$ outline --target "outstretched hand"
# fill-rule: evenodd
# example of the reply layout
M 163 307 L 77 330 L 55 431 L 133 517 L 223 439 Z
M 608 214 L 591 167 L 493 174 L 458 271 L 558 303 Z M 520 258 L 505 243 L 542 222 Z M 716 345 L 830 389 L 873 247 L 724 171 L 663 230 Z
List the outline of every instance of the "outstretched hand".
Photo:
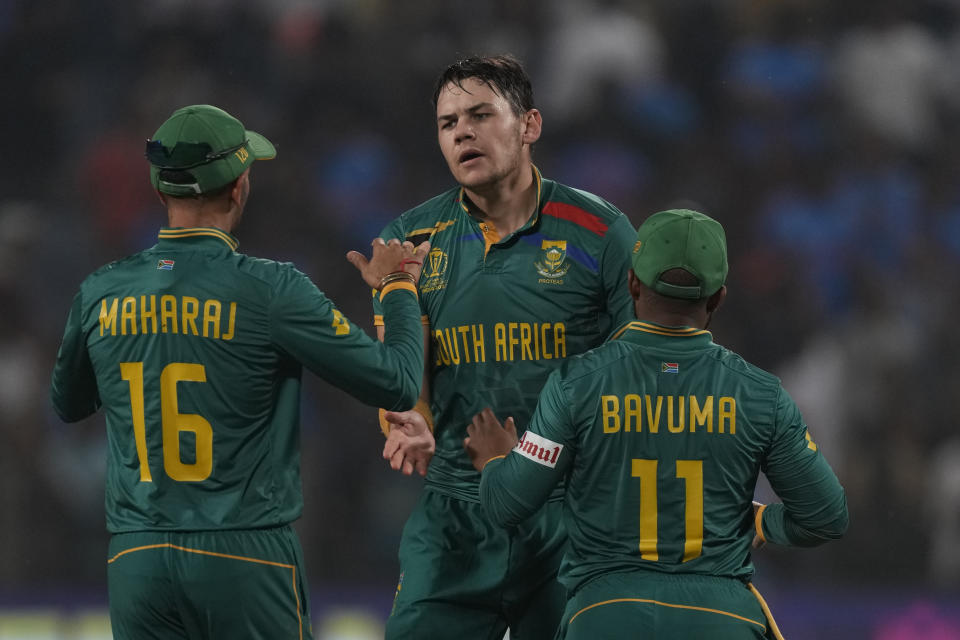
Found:
M 490 459 L 500 456 L 509 454 L 518 441 L 515 423 L 513 417 L 508 417 L 502 426 L 489 406 L 473 417 L 472 422 L 467 428 L 468 437 L 464 439 L 464 446 L 475 468 L 480 472 Z
M 410 410 L 400 412 L 386 411 L 383 416 L 390 425 L 390 431 L 383 449 L 383 458 L 389 461 L 391 468 L 409 476 L 415 471 L 424 477 L 435 450 L 435 441 L 424 417 L 418 411 Z
M 373 239 L 371 243 L 373 250 L 370 259 L 358 251 L 349 251 L 346 255 L 347 260 L 359 270 L 363 279 L 371 288 L 378 289 L 384 277 L 391 273 L 404 271 L 412 275 L 415 282 L 419 279 L 423 261 L 430 249 L 430 244 L 428 240 L 415 247 L 412 242 L 406 241 L 401 243 L 399 239 L 392 239 L 387 242 L 378 237 Z

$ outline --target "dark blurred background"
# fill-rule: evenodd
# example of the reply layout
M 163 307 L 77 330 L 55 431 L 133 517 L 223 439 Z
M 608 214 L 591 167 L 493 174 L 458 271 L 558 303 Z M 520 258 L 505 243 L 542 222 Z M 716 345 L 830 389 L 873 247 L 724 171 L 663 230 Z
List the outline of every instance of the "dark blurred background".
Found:
M 238 235 L 243 253 L 296 262 L 355 323 L 373 332 L 368 291 L 343 256 L 348 249 L 364 249 L 388 220 L 453 184 L 437 147 L 430 93 L 441 68 L 467 54 L 512 52 L 526 64 L 545 126 L 534 160 L 546 176 L 596 193 L 616 204 L 636 225 L 655 211 L 680 205 L 701 208 L 727 227 L 732 266 L 727 303 L 712 327 L 715 339 L 782 377 L 847 490 L 852 522 L 846 539 L 815 550 L 765 549 L 756 556 L 758 584 L 788 638 L 960 639 L 960 331 L 952 324 L 960 311 L 960 8 L 959 0 L 665 0 L 661 2 L 586 0 L 416 0 L 138 0 L 0 0 L 0 146 L 0 638 L 103 638 L 106 541 L 103 508 L 104 436 L 101 416 L 77 425 L 61 425 L 48 404 L 48 382 L 70 301 L 84 275 L 102 264 L 152 245 L 165 216 L 148 183 L 143 142 L 175 108 L 196 102 L 220 105 L 277 144 L 278 159 L 254 165 L 252 197 Z M 303 444 L 304 516 L 299 524 L 312 586 L 318 638 L 376 638 L 394 593 L 398 536 L 421 482 L 391 472 L 379 455 L 382 442 L 373 411 L 305 373 Z

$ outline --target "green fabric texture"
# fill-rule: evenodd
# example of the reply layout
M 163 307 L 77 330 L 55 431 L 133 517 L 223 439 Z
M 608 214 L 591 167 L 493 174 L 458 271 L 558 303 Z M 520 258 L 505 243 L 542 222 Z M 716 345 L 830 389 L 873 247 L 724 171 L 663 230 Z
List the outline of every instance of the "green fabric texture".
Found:
M 452 189 L 401 215 L 382 232 L 383 239 L 431 240 L 431 249 L 419 281 L 421 311 L 429 323 L 432 340 L 431 361 L 427 363 L 431 389 L 431 408 L 435 421 L 436 451 L 427 476 L 427 485 L 464 499 L 477 501 L 479 478 L 462 446 L 471 417 L 488 406 L 502 419 L 512 415 L 521 431 L 529 422 L 539 393 L 548 375 L 565 359 L 601 344 L 615 327 L 634 316 L 626 279 L 635 230 L 625 215 L 601 198 L 536 176 L 541 190 L 538 207 L 524 228 L 487 246 L 482 223 L 469 213 L 459 188 Z M 381 315 L 381 305 L 374 301 L 375 315 Z
M 82 419 L 102 406 L 105 412 L 108 448 L 106 487 L 107 526 L 111 533 L 144 530 L 212 530 L 276 526 L 294 521 L 302 511 L 299 445 L 300 397 L 302 365 L 364 403 L 400 410 L 412 408 L 419 394 L 423 368 L 422 331 L 416 295 L 400 288 L 386 295 L 383 302 L 390 329 L 383 344 L 349 321 L 309 279 L 292 265 L 238 254 L 236 239 L 214 228 L 164 228 L 156 246 L 103 267 L 86 278 L 74 300 L 52 378 L 51 395 L 54 407 L 67 422 Z
M 625 326 L 606 345 L 571 360 L 549 378 L 532 421 L 519 446 L 505 458 L 488 462 L 481 483 L 482 503 L 491 519 L 506 527 L 521 521 L 543 504 L 557 484 L 565 481 L 569 546 L 559 577 L 571 592 L 598 575 L 620 571 L 647 571 L 659 574 L 702 574 L 747 580 L 752 576 L 751 543 L 754 536 L 753 499 L 757 477 L 762 470 L 783 504 L 764 513 L 764 528 L 774 543 L 794 544 L 838 538 L 848 525 L 844 490 L 811 437 L 794 402 L 774 377 L 713 342 L 709 332 L 692 328 L 672 328 L 636 321 Z
M 509 624 L 511 636 L 528 640 L 552 640 L 566 600 L 566 592 L 555 580 L 566 542 L 562 521 L 562 501 L 552 501 L 524 522 L 510 529 L 501 528 L 490 522 L 481 504 L 451 497 L 428 488 L 422 492 L 403 532 L 399 554 L 401 575 L 392 612 L 386 627 L 386 640 L 430 640 L 455 636 L 464 640 L 500 640 Z
M 288 525 L 269 529 L 208 532 L 136 532 L 111 536 L 107 569 L 112 633 L 115 640 L 182 640 L 186 638 L 229 640 L 240 638 L 274 638 L 288 640 L 308 640 L 312 637 L 309 594 L 302 552 L 297 536 Z

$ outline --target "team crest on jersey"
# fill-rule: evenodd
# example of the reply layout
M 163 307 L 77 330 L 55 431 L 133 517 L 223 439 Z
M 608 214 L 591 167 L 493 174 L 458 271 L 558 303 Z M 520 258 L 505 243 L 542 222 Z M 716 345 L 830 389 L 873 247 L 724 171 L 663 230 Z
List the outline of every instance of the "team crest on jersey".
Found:
M 433 248 L 428 254 L 425 260 L 421 277 L 421 285 L 420 289 L 422 293 L 426 293 L 439 290 L 445 288 L 447 284 L 447 279 L 445 276 L 448 264 L 448 256 L 445 252 L 438 248 Z
M 563 284 L 562 278 L 569 270 L 570 266 L 567 262 L 567 240 L 543 240 L 541 246 L 541 255 L 534 265 L 538 273 L 542 276 L 541 283 L 556 284 Z

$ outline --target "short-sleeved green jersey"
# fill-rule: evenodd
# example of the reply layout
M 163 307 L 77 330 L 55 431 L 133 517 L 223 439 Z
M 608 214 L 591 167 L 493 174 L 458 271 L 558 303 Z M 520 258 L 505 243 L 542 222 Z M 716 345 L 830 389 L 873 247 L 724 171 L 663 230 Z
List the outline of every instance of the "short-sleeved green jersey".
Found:
M 53 375 L 51 393 L 55 409 L 67 422 L 82 419 L 104 406 L 108 440 L 106 508 L 108 530 L 115 533 L 142 530 L 209 530 L 265 527 L 291 522 L 301 514 L 302 502 L 299 466 L 299 425 L 301 364 L 365 403 L 408 410 L 419 393 L 423 363 L 420 312 L 412 287 L 383 294 L 388 331 L 382 344 L 348 321 L 305 275 L 291 265 L 238 254 L 236 238 L 216 228 L 164 228 L 155 247 L 103 267 L 86 278 L 75 296 Z
M 461 499 L 477 501 L 479 478 L 463 448 L 466 428 L 475 414 L 489 406 L 502 419 L 512 415 L 518 425 L 527 425 L 546 377 L 566 358 L 601 344 L 614 328 L 633 316 L 626 278 L 635 231 L 626 216 L 599 197 L 545 179 L 534 169 L 538 192 L 538 206 L 526 225 L 506 238 L 500 238 L 494 228 L 472 216 L 462 189 L 454 188 L 401 215 L 383 231 L 382 236 L 419 242 L 428 237 L 432 243 L 419 282 L 421 308 L 432 337 L 432 356 L 428 363 L 432 411 L 435 422 L 436 451 L 427 476 L 427 484 Z
M 553 486 L 566 478 L 566 522 L 570 545 L 559 575 L 569 590 L 599 574 L 612 571 L 638 570 L 747 578 L 754 572 L 749 551 L 754 532 L 752 497 L 761 469 L 784 503 L 772 504 L 763 513 L 763 530 L 769 540 L 780 544 L 811 545 L 839 536 L 846 527 L 847 515 L 844 490 L 809 434 L 797 408 L 776 377 L 749 364 L 734 353 L 712 342 L 711 333 L 693 328 L 669 328 L 637 321 L 625 325 L 607 344 L 568 362 L 548 380 L 529 428 L 509 456 L 488 462 L 481 483 L 482 504 L 492 520 L 504 525 L 519 522 L 546 500 Z

